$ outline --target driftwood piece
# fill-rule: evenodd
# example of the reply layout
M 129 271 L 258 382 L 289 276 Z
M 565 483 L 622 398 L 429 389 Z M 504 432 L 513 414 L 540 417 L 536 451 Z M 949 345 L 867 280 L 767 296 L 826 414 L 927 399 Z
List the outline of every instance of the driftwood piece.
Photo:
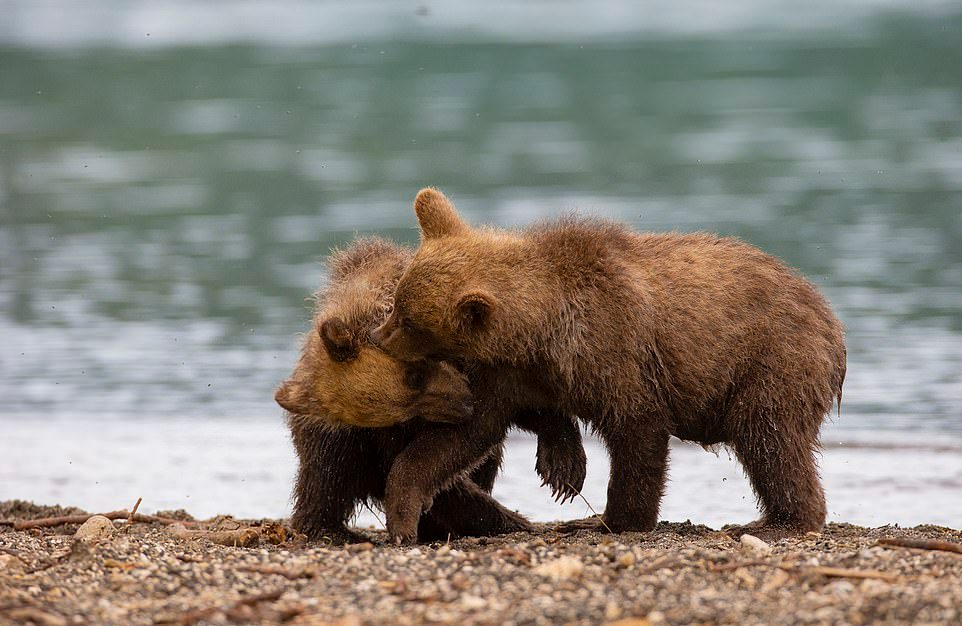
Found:
M 242 528 L 230 530 L 195 530 L 189 529 L 179 524 L 171 524 L 168 529 L 168 533 L 173 537 L 184 540 L 203 539 L 222 545 L 234 547 L 251 547 L 257 545 L 260 539 L 260 533 L 254 528 Z
M 15 530 L 25 530 L 35 528 L 52 527 L 67 524 L 82 524 L 95 515 L 100 515 L 112 520 L 122 519 L 127 520 L 131 519 L 135 522 L 156 523 L 168 525 L 174 524 L 191 525 L 196 524 L 196 522 L 143 514 L 133 514 L 127 509 L 102 513 L 60 516 L 16 521 L 12 524 Z
M 888 547 L 899 547 L 924 550 L 952 552 L 958 554 L 962 554 L 962 544 L 951 542 L 935 540 L 900 538 L 883 538 L 878 541 L 877 545 Z

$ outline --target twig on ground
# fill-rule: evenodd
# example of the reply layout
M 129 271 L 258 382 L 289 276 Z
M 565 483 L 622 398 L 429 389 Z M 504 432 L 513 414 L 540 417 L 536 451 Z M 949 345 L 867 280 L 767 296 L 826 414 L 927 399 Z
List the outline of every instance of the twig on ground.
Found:
M 570 483 L 566 483 L 570 489 L 572 489 L 585 503 L 594 516 L 596 517 L 601 524 L 607 530 L 609 534 L 614 534 L 610 528 L 604 521 L 602 516 L 597 513 L 596 511 L 588 501 L 583 495 L 580 490 L 574 488 Z
M 258 544 L 260 540 L 260 533 L 252 528 L 243 528 L 232 530 L 213 531 L 209 530 L 190 530 L 183 526 L 175 524 L 169 527 L 168 532 L 171 536 L 181 540 L 204 539 L 222 545 L 233 547 L 250 547 Z
M 900 575 L 871 570 L 860 570 L 820 566 L 801 566 L 779 562 L 773 562 L 761 560 L 746 561 L 729 563 L 720 565 L 709 565 L 709 570 L 715 572 L 730 571 L 745 567 L 764 566 L 778 568 L 789 572 L 801 574 L 817 574 L 829 577 L 842 578 L 876 579 L 890 581 L 896 581 L 901 579 Z
M 653 563 L 646 567 L 639 569 L 637 573 L 641 575 L 645 575 L 652 574 L 662 569 L 672 569 L 679 566 L 693 565 L 691 562 L 686 560 L 669 556 L 665 556 L 657 560 Z
M 876 579 L 882 580 L 893 581 L 899 580 L 901 577 L 895 574 L 869 570 L 859 570 L 840 568 L 815 566 L 798 569 L 803 572 L 820 574 L 828 577 L 845 578 Z
M 124 532 L 128 532 L 132 524 L 135 516 L 137 515 L 137 511 L 142 501 L 142 497 L 138 497 L 138 498 L 130 514 L 127 518 L 127 520 L 123 528 Z
M 132 518 L 134 522 L 157 523 L 168 525 L 175 524 L 193 525 L 198 522 L 143 514 L 133 514 L 125 509 L 103 513 L 95 513 L 76 515 L 59 516 L 16 521 L 12 524 L 15 530 L 25 530 L 35 528 L 52 527 L 67 524 L 82 524 L 95 515 L 104 516 L 111 520 L 128 519 Z
M 962 554 L 962 544 L 944 541 L 921 539 L 899 538 L 883 538 L 878 541 L 877 545 L 888 547 L 899 547 L 924 550 L 953 552 L 954 553 Z

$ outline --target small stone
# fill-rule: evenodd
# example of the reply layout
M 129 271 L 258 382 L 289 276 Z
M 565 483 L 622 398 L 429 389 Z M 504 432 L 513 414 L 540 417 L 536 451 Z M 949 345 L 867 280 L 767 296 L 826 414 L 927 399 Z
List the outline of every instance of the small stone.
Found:
M 582 574 L 584 567 L 583 563 L 579 559 L 569 556 L 563 556 L 559 558 L 542 564 L 533 570 L 538 574 L 556 580 L 565 580 L 578 577 Z
M 77 540 L 88 542 L 92 542 L 107 538 L 114 534 L 116 530 L 112 522 L 107 517 L 99 515 L 95 515 L 91 517 L 79 527 L 74 536 Z
M 465 609 L 472 610 L 487 608 L 488 603 L 486 600 L 478 596 L 466 594 L 460 598 L 460 603 Z
M 636 558 L 633 552 L 628 551 L 620 555 L 617 559 L 617 565 L 622 568 L 626 568 L 630 567 L 635 564 Z
M 745 534 L 741 536 L 740 542 L 743 546 L 759 554 L 769 554 L 772 552 L 772 548 L 768 543 L 753 535 Z

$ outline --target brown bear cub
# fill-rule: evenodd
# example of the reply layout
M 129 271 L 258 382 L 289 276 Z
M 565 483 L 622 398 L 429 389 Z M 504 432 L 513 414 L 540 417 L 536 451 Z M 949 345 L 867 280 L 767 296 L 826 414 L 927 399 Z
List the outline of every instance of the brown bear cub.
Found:
M 329 536 L 340 542 L 364 540 L 346 524 L 362 502 L 383 503 L 389 491 L 395 509 L 417 508 L 413 526 L 395 535 L 406 540 L 430 540 L 455 535 L 488 535 L 528 529 L 525 518 L 500 506 L 489 494 L 500 465 L 507 420 L 500 437 L 490 438 L 461 473 L 433 467 L 433 456 L 418 453 L 439 433 L 458 433 L 461 423 L 471 423 L 474 402 L 470 380 L 453 366 L 439 361 L 403 362 L 390 358 L 370 342 L 370 331 L 387 319 L 396 285 L 413 252 L 380 239 L 361 240 L 330 258 L 330 283 L 318 294 L 313 329 L 305 338 L 299 361 L 291 377 L 276 391 L 276 400 L 286 410 L 299 465 L 294 494 L 293 526 L 310 537 Z M 579 431 L 573 419 L 531 413 L 512 416 L 513 421 L 539 434 L 538 470 L 559 496 L 566 497 L 584 481 L 585 459 Z M 445 478 L 410 494 L 411 477 L 434 473 Z M 387 505 L 389 527 L 396 528 L 392 511 Z
M 741 462 L 759 500 L 763 518 L 754 524 L 775 533 L 814 530 L 823 526 L 827 510 L 815 460 L 821 424 L 836 399 L 840 402 L 847 361 L 842 326 L 815 287 L 772 257 L 739 240 L 706 234 L 642 234 L 608 221 L 568 217 L 520 231 L 468 227 L 444 195 L 432 188 L 420 191 L 414 205 L 422 232 L 422 243 L 396 288 L 394 311 L 374 336 L 388 353 L 401 359 L 460 358 L 494 368 L 512 368 L 523 383 L 534 384 L 548 404 L 539 407 L 554 414 L 581 416 L 601 436 L 611 456 L 611 469 L 604 523 L 614 531 L 653 529 L 665 481 L 670 435 L 704 444 L 727 443 Z

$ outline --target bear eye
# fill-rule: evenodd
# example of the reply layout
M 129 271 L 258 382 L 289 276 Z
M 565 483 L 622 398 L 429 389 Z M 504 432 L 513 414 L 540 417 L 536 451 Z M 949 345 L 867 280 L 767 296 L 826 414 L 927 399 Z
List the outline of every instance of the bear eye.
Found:
M 423 390 L 426 386 L 428 375 L 428 368 L 426 363 L 422 361 L 417 363 L 407 364 L 405 374 L 405 383 L 410 389 L 418 391 Z

